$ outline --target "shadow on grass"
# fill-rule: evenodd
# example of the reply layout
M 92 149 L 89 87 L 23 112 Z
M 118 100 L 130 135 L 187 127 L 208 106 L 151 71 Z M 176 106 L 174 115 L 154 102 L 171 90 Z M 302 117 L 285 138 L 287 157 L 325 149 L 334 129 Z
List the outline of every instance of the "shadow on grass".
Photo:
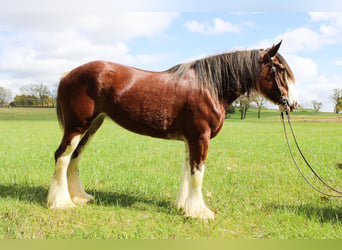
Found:
M 162 198 L 153 196 L 153 194 L 149 195 L 148 194 L 144 194 L 138 191 L 116 192 L 117 191 L 111 192 L 105 192 L 97 190 L 87 190 L 87 192 L 93 195 L 95 199 L 95 205 L 102 206 L 128 207 L 132 207 L 133 209 L 144 210 L 148 210 L 152 207 L 156 207 L 159 211 L 161 210 L 167 213 L 176 212 L 176 209 L 174 208 L 169 200 Z
M 38 204 L 36 205 L 46 206 L 46 199 L 48 191 L 46 187 L 40 186 L 32 186 L 28 184 L 0 184 L 0 197 L 3 198 L 8 198 L 19 199 L 17 200 Z
M 106 192 L 95 190 L 87 190 L 88 194 L 89 193 L 95 196 L 95 206 L 106 206 L 129 207 L 140 210 L 146 210 L 151 209 L 151 205 L 157 207 L 159 211 L 164 211 L 168 213 L 175 212 L 176 210 L 168 200 L 143 194 L 138 192 L 125 192 L 121 193 L 115 192 Z M 30 203 L 33 203 L 40 206 L 47 207 L 46 203 L 47 203 L 46 199 L 48 192 L 48 188 L 41 186 L 34 186 L 27 184 L 0 184 L 0 198 L 11 198 Z
M 295 205 L 287 205 L 271 204 L 273 205 L 266 206 L 264 207 L 268 210 L 281 210 L 285 212 L 286 211 L 297 214 L 299 216 L 303 216 L 311 220 L 318 220 L 323 223 L 327 222 L 335 224 L 337 223 L 340 224 L 342 223 L 342 207 L 338 207 L 334 206 L 334 207 L 328 204 L 316 205 L 307 204 Z

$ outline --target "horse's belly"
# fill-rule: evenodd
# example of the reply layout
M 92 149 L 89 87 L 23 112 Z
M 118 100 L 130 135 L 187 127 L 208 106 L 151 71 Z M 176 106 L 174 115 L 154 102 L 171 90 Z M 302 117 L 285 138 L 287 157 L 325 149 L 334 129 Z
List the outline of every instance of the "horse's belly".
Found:
M 175 98 L 164 98 L 161 96 L 154 96 L 150 94 L 146 95 L 137 94 L 135 95 L 128 95 L 123 98 L 120 98 L 120 101 L 114 104 L 107 113 L 114 121 L 123 127 L 133 132 L 161 138 L 171 138 L 178 139 L 180 132 L 177 125 L 180 118 L 181 104 L 173 99 Z

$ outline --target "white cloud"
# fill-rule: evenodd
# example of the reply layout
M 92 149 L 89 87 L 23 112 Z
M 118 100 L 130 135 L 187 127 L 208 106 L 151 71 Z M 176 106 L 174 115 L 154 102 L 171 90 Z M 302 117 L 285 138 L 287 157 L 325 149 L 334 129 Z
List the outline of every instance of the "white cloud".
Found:
M 292 70 L 297 80 L 297 81 L 304 82 L 311 81 L 317 78 L 318 74 L 318 65 L 312 59 L 298 56 L 294 55 L 288 55 L 287 54 L 286 59 Z
M 32 32 L 53 32 L 72 31 L 81 33 L 88 37 L 100 42 L 109 41 L 113 39 L 126 40 L 138 37 L 153 37 L 162 32 L 170 26 L 172 22 L 178 15 L 177 13 L 167 12 L 116 12 L 108 14 L 93 14 L 65 13 L 35 13 L 1 13 L 0 18 L 0 29 L 5 30 L 13 30 L 27 33 Z
M 338 35 L 339 31 L 334 27 L 326 25 L 321 25 L 320 27 L 320 31 L 323 36 L 333 36 Z
M 211 23 L 206 22 L 192 21 L 186 22 L 185 26 L 188 30 L 192 32 L 205 34 L 210 35 L 216 35 L 225 33 L 229 32 L 233 32 L 235 33 L 240 32 L 243 27 L 252 25 L 250 23 L 234 24 L 231 23 L 220 18 L 214 18 Z
M 273 44 L 282 40 L 283 42 L 281 48 L 282 53 L 287 54 L 291 54 L 304 51 L 314 51 L 320 48 L 325 44 L 334 42 L 335 41 L 329 37 L 331 36 L 324 36 L 323 34 L 306 27 L 301 27 L 289 30 L 285 32 L 278 35 L 271 39 L 265 39 L 259 42 L 256 46 L 262 48 L 268 48 Z
M 175 13 L 151 12 L 122 12 L 111 15 L 100 16 L 95 16 L 91 17 L 85 16 L 78 21 L 82 24 L 81 29 L 85 32 L 95 36 L 104 40 L 112 39 L 116 39 L 125 40 L 134 38 L 139 37 L 153 37 L 162 32 L 170 26 L 173 20 L 179 14 Z
M 192 32 L 200 33 L 204 32 L 205 28 L 205 25 L 200 23 L 197 21 L 190 21 L 185 24 L 188 30 L 190 30 Z
M 96 12 L 101 13 L 109 13 L 113 14 L 114 12 L 138 10 L 141 11 L 155 11 L 166 10 L 170 7 L 172 7 L 174 1 L 170 2 L 171 3 L 157 0 L 143 0 L 145 1 L 137 0 L 116 1 L 110 0 L 95 0 L 97 1 L 89 0 L 61 0 L 57 1 L 37 0 L 29 0 L 25 1 L 19 0 L 14 0 L 10 1 L 0 0 L 1 6 L 0 12 L 35 12 L 39 11 L 48 12 L 59 12 L 64 13 L 72 11 L 85 12 L 92 13 Z
M 284 54 L 291 54 L 306 51 L 315 51 L 322 48 L 327 45 L 339 44 L 342 40 L 342 13 L 330 13 L 316 12 L 314 13 L 309 13 L 310 18 L 312 22 L 317 23 L 321 23 L 317 30 L 309 26 L 303 26 L 296 28 L 288 30 L 278 35 L 271 39 L 266 39 L 261 41 L 258 45 L 261 47 L 269 46 L 273 43 L 278 41 L 283 40 L 283 43 L 281 49 Z
M 319 47 L 321 43 L 319 34 L 316 32 L 308 28 L 304 27 L 303 27 L 298 28 L 293 30 L 290 30 L 280 35 L 275 40 L 279 40 L 283 39 L 284 43 L 282 50 L 286 52 L 287 53 L 292 53 L 305 50 L 309 50 L 311 51 L 315 50 Z
M 337 66 L 342 66 L 342 60 L 337 60 L 333 61 L 333 64 Z
M 328 22 L 332 25 L 339 27 L 342 27 L 342 12 L 312 12 L 310 13 L 309 13 L 311 20 L 315 22 Z
M 177 13 L 147 12 L 124 12 L 99 15 L 94 14 L 90 15 L 70 13 L 0 13 L 0 85 L 17 90 L 22 86 L 31 82 L 42 82 L 52 87 L 59 79 L 60 75 L 83 63 L 93 60 L 105 60 L 114 61 L 135 66 L 152 66 L 171 55 L 165 54 L 132 54 L 128 45 L 131 40 L 137 38 L 147 38 L 162 37 L 163 32 L 171 26 L 173 20 L 177 17 Z

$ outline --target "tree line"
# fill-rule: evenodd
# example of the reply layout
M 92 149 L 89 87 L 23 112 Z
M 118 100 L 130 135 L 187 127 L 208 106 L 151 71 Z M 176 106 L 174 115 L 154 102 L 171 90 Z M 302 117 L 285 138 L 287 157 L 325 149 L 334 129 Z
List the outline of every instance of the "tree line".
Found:
M 11 90 L 0 86 L 0 107 L 51 107 L 55 107 L 56 99 L 56 91 L 50 91 L 46 85 L 42 84 L 28 84 L 20 88 L 22 95 L 16 95 L 12 101 L 12 94 Z M 227 117 L 231 113 L 235 113 L 235 106 L 239 109 L 241 116 L 241 120 L 246 118 L 247 111 L 253 104 L 258 111 L 258 118 L 260 119 L 261 115 L 261 111 L 264 107 L 266 99 L 255 93 L 253 93 L 248 96 L 244 95 L 240 97 L 231 105 L 227 109 Z M 338 113 L 342 111 L 342 89 L 334 89 L 332 98 L 334 101 L 334 112 Z M 322 102 L 314 100 L 310 103 L 314 106 L 313 107 L 314 112 L 319 112 L 322 106 Z
M 8 106 L 9 107 L 51 107 L 51 108 L 55 107 L 56 97 L 49 89 L 46 85 L 42 84 L 29 84 L 20 88 L 22 95 L 16 95 L 12 101 L 12 92 L 8 89 L 0 86 L 0 107 Z
M 243 95 L 239 97 L 236 101 L 227 107 L 226 116 L 229 117 L 229 114 L 235 113 L 235 109 L 238 108 L 239 111 L 241 116 L 241 120 L 246 118 L 247 113 L 248 109 L 252 106 L 257 109 L 258 113 L 258 117 L 260 120 L 261 116 L 261 111 L 264 107 L 264 105 L 266 101 L 266 99 L 255 92 L 249 95 Z
M 342 89 L 333 89 L 333 94 L 332 98 L 334 101 L 334 112 L 336 113 L 340 113 L 342 110 Z M 322 102 L 321 102 L 314 100 L 310 103 L 312 103 L 314 112 L 318 113 L 320 110 L 322 106 Z
M 334 92 L 333 97 L 332 97 L 335 103 L 335 112 L 338 113 L 342 111 L 342 89 L 335 89 L 333 90 Z
M 229 114 L 234 113 L 236 108 L 240 111 L 241 117 L 241 119 L 245 119 L 248 110 L 252 105 L 257 109 L 258 113 L 258 117 L 260 120 L 261 115 L 261 111 L 264 107 L 266 100 L 265 98 L 261 96 L 256 93 L 253 93 L 248 96 L 244 95 L 240 97 L 232 104 L 227 108 L 227 117 L 229 117 Z M 334 101 L 334 112 L 339 114 L 342 110 L 342 89 L 334 89 L 332 98 Z M 318 113 L 322 107 L 322 102 L 316 101 L 318 100 L 314 100 L 311 102 L 313 109 L 314 112 Z M 297 109 L 301 109 L 300 105 Z

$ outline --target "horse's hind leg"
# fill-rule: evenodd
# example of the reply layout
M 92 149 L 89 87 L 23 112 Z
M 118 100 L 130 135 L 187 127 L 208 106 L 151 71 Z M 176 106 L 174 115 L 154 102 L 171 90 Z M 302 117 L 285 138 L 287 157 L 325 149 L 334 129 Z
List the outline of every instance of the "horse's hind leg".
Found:
M 75 206 L 71 199 L 68 188 L 67 171 L 71 157 L 74 151 L 77 147 L 80 141 L 81 137 L 80 133 L 70 133 L 66 131 L 64 134 L 61 144 L 58 149 L 55 153 L 55 172 L 49 189 L 48 196 L 48 204 L 50 208 L 69 208 Z
M 68 168 L 67 175 L 69 192 L 72 200 L 75 204 L 83 204 L 94 201 L 94 197 L 86 193 L 83 188 L 81 182 L 79 175 L 79 171 L 78 167 L 82 151 L 91 138 L 102 124 L 104 119 L 103 114 L 94 120 L 85 134 L 82 138 L 76 149 L 72 154 L 70 163 Z

